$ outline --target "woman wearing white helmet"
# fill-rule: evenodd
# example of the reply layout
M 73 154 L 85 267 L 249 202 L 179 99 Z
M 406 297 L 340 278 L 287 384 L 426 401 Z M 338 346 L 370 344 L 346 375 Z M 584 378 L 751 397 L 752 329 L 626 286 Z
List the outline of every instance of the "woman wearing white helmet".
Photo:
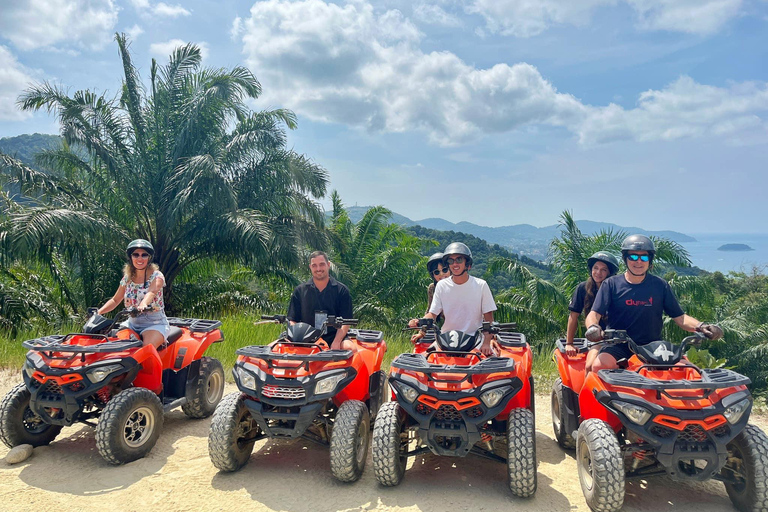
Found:
M 168 332 L 169 324 L 164 312 L 163 291 L 165 284 L 165 279 L 158 266 L 151 262 L 154 254 L 154 248 L 148 240 L 138 239 L 129 243 L 126 250 L 128 261 L 124 268 L 124 275 L 114 296 L 98 309 L 97 314 L 103 314 L 114 310 L 122 300 L 126 308 L 135 307 L 142 314 L 128 320 L 128 327 L 140 334 L 145 345 L 151 344 L 157 349 L 165 340 Z

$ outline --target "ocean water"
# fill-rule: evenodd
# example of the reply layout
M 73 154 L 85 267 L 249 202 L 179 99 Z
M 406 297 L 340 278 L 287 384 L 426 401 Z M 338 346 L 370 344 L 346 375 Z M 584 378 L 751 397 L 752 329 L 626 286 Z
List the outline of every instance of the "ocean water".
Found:
M 711 272 L 718 271 L 725 273 L 732 271 L 742 272 L 751 272 L 754 266 L 764 273 L 768 273 L 768 234 L 695 234 L 688 234 L 698 240 L 694 242 L 681 244 L 690 252 L 693 265 Z M 717 248 L 727 243 L 737 243 L 749 245 L 754 251 L 739 252 L 733 251 L 718 251 Z

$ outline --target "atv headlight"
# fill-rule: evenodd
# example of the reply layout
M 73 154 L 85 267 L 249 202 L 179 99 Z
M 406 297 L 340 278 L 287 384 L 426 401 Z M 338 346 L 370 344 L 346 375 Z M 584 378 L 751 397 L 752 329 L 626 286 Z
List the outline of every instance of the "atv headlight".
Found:
M 416 389 L 401 382 L 394 382 L 398 390 L 400 395 L 409 403 L 413 403 L 418 397 L 420 393 Z
M 624 414 L 632 422 L 639 425 L 644 425 L 652 415 L 649 410 L 641 406 L 617 400 L 613 400 L 610 404 Z
M 243 388 L 255 390 L 256 388 L 256 381 L 255 376 L 243 368 L 241 367 L 236 367 L 239 383 Z
M 511 388 L 510 386 L 504 386 L 485 391 L 479 396 L 487 408 L 492 408 L 496 406 L 504 396 Z
M 27 360 L 24 365 L 23 368 L 24 373 L 30 378 L 32 378 L 32 376 L 36 370 L 32 363 L 31 362 Z
M 346 377 L 346 373 L 341 373 L 318 379 L 315 385 L 315 395 L 320 395 L 324 394 L 331 393 L 335 390 L 340 381 L 341 381 Z
M 94 384 L 102 381 L 110 374 L 122 368 L 121 365 L 114 364 L 112 365 L 103 366 L 92 369 L 86 373 L 89 380 Z
M 745 398 L 736 403 L 731 405 L 725 409 L 724 414 L 729 423 L 734 424 L 738 422 L 741 418 L 748 408 L 750 404 L 750 398 Z

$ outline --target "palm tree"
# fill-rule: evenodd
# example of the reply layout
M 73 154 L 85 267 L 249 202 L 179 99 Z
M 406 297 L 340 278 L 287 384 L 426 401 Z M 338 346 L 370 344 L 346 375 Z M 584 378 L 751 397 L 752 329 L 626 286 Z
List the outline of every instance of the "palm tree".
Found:
M 370 208 L 358 223 L 352 223 L 337 192 L 333 191 L 331 195 L 333 207 L 329 231 L 331 257 L 337 277 L 349 287 L 352 296 L 355 315 L 372 322 L 395 324 L 402 323 L 413 315 L 415 305 L 423 304 L 429 279 L 425 271 L 426 259 L 419 254 L 424 241 L 407 234 L 399 225 L 388 223 L 392 212 L 380 206 Z
M 326 171 L 307 158 L 286 148 L 286 129 L 296 128 L 295 114 L 284 109 L 251 112 L 244 103 L 261 95 L 261 85 L 247 68 L 237 67 L 230 70 L 202 68 L 200 49 L 191 43 L 176 49 L 165 67 L 152 60 L 148 92 L 132 62 L 127 37 L 120 33 L 116 37 L 124 73 L 121 93 L 112 99 L 85 89 L 70 96 L 60 87 L 45 82 L 32 86 L 18 99 L 22 110 L 46 110 L 57 115 L 65 143 L 61 148 L 42 153 L 37 160 L 43 172 L 7 160 L 3 170 L 33 201 L 10 216 L 6 237 L 23 252 L 41 257 L 60 251 L 81 267 L 86 293 L 104 261 L 118 261 L 125 243 L 132 238 L 147 238 L 155 246 L 155 257 L 170 289 L 175 279 L 192 263 L 209 260 L 249 265 L 258 274 L 284 272 L 299 261 L 299 247 L 306 243 L 318 245 L 323 241 L 321 208 L 316 200 L 324 195 L 328 178 Z M 84 297 L 89 305 L 104 297 Z

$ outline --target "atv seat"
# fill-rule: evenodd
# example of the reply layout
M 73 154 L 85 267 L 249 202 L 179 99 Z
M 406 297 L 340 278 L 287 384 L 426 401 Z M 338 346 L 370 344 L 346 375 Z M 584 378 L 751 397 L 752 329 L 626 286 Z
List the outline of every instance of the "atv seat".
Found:
M 166 345 L 170 345 L 176 341 L 182 336 L 183 332 L 181 328 L 173 326 L 170 326 L 168 332 L 167 337 Z

